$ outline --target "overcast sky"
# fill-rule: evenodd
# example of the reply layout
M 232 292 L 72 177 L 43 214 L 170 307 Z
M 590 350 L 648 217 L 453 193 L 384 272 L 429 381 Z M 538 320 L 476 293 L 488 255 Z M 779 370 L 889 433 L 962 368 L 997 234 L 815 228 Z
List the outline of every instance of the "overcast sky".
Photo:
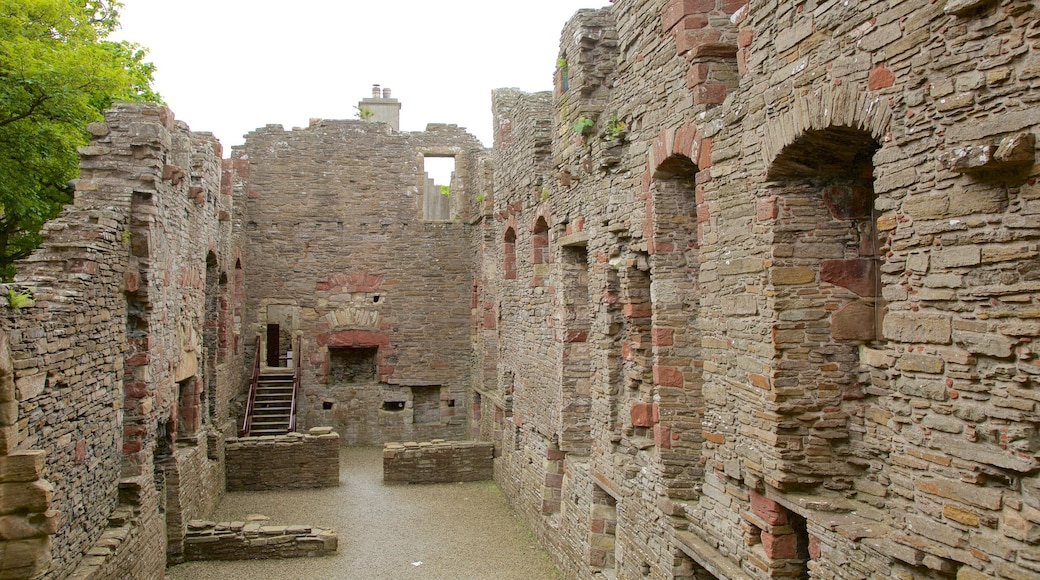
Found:
M 401 130 L 422 131 L 428 122 L 451 123 L 466 127 L 488 147 L 492 145 L 491 89 L 514 86 L 526 91 L 550 90 L 563 26 L 577 9 L 606 7 L 608 0 L 532 0 L 510 3 L 487 0 L 407 0 L 362 2 L 355 0 L 179 0 L 171 3 L 152 0 L 122 0 L 121 26 L 116 38 L 131 40 L 149 48 L 149 59 L 156 65 L 155 86 L 179 119 L 187 122 L 194 131 L 212 131 L 225 146 L 225 155 L 251 130 L 269 124 L 281 124 L 287 129 L 307 126 L 310 118 L 353 119 L 357 102 L 370 95 L 373 83 L 393 90 L 392 96 L 402 101 Z

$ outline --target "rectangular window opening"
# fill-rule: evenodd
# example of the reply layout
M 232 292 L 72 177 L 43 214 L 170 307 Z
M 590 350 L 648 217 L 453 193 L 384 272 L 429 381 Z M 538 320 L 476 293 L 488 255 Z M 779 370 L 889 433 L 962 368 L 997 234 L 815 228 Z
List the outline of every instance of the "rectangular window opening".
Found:
M 452 188 L 455 184 L 455 172 L 456 160 L 454 156 L 423 155 L 423 219 L 427 221 L 448 221 L 452 219 Z

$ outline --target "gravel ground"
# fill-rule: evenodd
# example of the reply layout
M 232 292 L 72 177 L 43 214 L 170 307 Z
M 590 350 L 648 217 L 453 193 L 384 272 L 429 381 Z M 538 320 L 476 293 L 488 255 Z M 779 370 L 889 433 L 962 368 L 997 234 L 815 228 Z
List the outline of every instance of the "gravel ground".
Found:
M 423 580 L 554 580 L 560 578 L 546 553 L 541 549 L 526 526 L 513 514 L 500 490 L 491 482 L 456 484 L 383 486 L 381 448 L 342 448 L 340 484 L 339 488 L 276 492 L 236 492 L 227 495 L 211 519 L 218 521 L 242 520 L 248 514 L 264 514 L 276 525 L 304 524 L 336 529 L 339 537 L 338 553 L 333 557 L 223 562 L 194 562 L 167 568 L 168 580 L 334 580 L 418 579 Z

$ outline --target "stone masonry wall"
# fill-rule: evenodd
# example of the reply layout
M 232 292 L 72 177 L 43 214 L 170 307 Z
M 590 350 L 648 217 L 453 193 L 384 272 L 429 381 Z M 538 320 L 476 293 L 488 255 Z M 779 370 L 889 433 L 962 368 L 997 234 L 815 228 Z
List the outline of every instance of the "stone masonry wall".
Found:
M 470 326 L 472 284 L 474 279 L 470 220 L 478 213 L 477 188 L 482 182 L 477 173 L 485 150 L 476 139 L 453 125 L 431 125 L 425 133 L 393 133 L 385 124 L 354 121 L 315 121 L 309 128 L 290 131 L 271 126 L 252 132 L 234 158 L 248 161 L 246 234 L 250 243 L 243 263 L 251 278 L 244 320 L 250 345 L 258 335 L 267 347 L 266 326 L 277 323 L 285 336 L 303 337 L 303 404 L 299 419 L 304 427 L 332 425 L 347 444 L 380 444 L 387 440 L 464 436 L 472 354 Z M 422 214 L 425 174 L 421 171 L 423 156 L 455 156 L 450 221 L 427 221 Z
M 188 523 L 188 531 L 185 541 L 185 560 L 190 561 L 219 560 L 251 560 L 277 558 L 320 557 L 334 554 L 338 547 L 338 537 L 335 531 L 300 525 L 283 526 L 264 524 L 254 521 L 216 523 L 203 520 L 195 520 Z
M 383 455 L 383 483 L 448 483 L 491 480 L 493 475 L 493 444 L 486 442 L 433 440 L 429 442 L 385 443 Z
M 238 438 L 229 439 L 226 449 L 227 479 L 227 491 L 250 491 L 319 488 L 339 485 L 339 455 L 340 437 L 328 428 L 312 428 L 310 434 L 292 433 L 285 436 L 273 436 Z
M 48 453 L 42 476 L 53 485 L 52 508 L 60 513 L 61 524 L 54 534 L 47 577 L 105 577 L 117 570 L 145 577 L 160 576 L 165 563 L 167 516 L 202 515 L 216 503 L 223 489 L 220 431 L 229 428 L 227 401 L 234 398 L 241 361 L 227 351 L 217 357 L 220 321 L 221 266 L 229 263 L 235 251 L 229 223 L 231 196 L 220 197 L 220 146 L 211 136 L 192 133 L 165 108 L 146 104 L 116 104 L 103 122 L 90 125 L 91 145 L 81 148 L 82 162 L 74 203 L 43 229 L 43 246 L 20 264 L 13 288 L 32 292 L 33 303 L 4 313 L 4 330 L 9 339 L 13 386 L 0 389 L 10 412 L 2 417 L 3 451 L 41 449 Z M 185 484 L 167 497 L 164 472 L 177 464 Z M 204 460 L 178 465 L 179 458 L 194 457 L 196 449 Z
M 481 295 L 498 310 L 477 329 L 499 354 L 498 384 L 485 383 L 474 399 L 474 434 L 495 443 L 495 479 L 568 576 L 613 573 L 619 577 L 1026 578 L 1037 573 L 1036 417 L 1035 266 L 1038 254 L 1036 135 L 1040 126 L 1036 105 L 1040 28 L 1034 7 L 1013 2 L 774 2 L 749 5 L 723 0 L 619 0 L 605 10 L 579 12 L 564 29 L 551 109 L 540 95 L 495 92 L 495 219 L 484 223 L 483 239 L 498 241 L 495 259 L 482 261 Z M 546 122 L 552 122 L 551 159 L 545 153 Z

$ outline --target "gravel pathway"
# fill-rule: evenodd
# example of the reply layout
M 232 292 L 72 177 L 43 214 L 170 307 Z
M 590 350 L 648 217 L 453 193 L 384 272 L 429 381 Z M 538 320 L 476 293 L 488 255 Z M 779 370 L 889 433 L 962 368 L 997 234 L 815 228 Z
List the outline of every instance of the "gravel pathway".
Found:
M 168 568 L 167 578 L 173 580 L 326 580 L 400 580 L 554 580 L 560 578 L 545 552 L 541 549 L 526 526 L 511 511 L 504 496 L 492 482 L 454 484 L 383 486 L 381 448 L 342 448 L 340 484 L 339 488 L 276 492 L 236 492 L 227 495 L 211 519 L 218 521 L 242 520 L 248 514 L 264 514 L 276 525 L 303 524 L 335 528 L 339 536 L 338 553 L 333 557 L 223 562 L 193 562 Z

